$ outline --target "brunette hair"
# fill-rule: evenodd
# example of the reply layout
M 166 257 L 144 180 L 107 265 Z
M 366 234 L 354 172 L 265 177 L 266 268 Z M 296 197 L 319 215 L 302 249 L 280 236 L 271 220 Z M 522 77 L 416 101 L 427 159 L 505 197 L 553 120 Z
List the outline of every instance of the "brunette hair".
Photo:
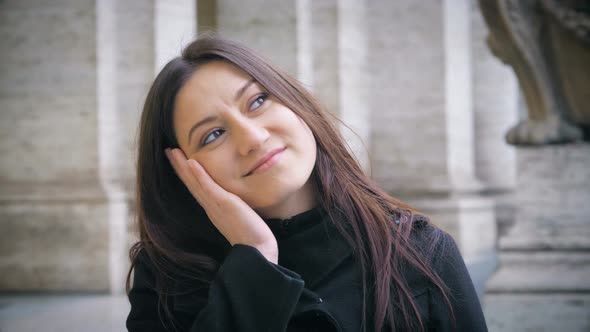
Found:
M 298 81 L 241 44 L 212 35 L 206 35 L 187 45 L 180 57 L 171 60 L 161 71 L 153 83 L 146 98 L 140 124 L 136 192 L 136 216 L 139 229 L 139 240 L 130 250 L 131 266 L 127 275 L 126 289 L 129 293 L 131 274 L 141 250 L 145 252 L 154 270 L 161 309 L 168 317 L 168 322 L 175 325 L 165 297 L 173 292 L 171 282 L 208 286 L 231 246 L 208 219 L 205 212 L 175 173 L 164 154 L 164 148 L 179 147 L 172 123 L 175 97 L 179 90 L 199 67 L 211 61 L 226 61 L 240 68 L 255 79 L 268 93 L 294 112 L 310 127 L 317 144 L 316 164 L 311 174 L 319 190 L 319 206 L 327 212 L 328 218 L 353 248 L 363 271 L 362 282 L 364 298 L 362 305 L 364 329 L 366 325 L 368 306 L 372 306 L 374 329 L 380 331 L 387 326 L 392 330 L 424 330 L 424 325 L 403 273 L 408 264 L 424 274 L 441 292 L 452 315 L 452 309 L 445 284 L 435 272 L 428 258 L 439 239 L 441 232 L 433 232 L 428 248 L 416 248 L 410 238 L 412 230 L 420 220 L 414 217 L 417 211 L 381 190 L 375 182 L 365 175 L 331 120 L 339 120 L 324 109 Z M 394 309 L 397 305 L 402 315 L 400 323 L 395 318 Z M 373 293 L 374 303 L 366 303 L 368 291 Z M 403 222 L 392 222 L 399 218 Z

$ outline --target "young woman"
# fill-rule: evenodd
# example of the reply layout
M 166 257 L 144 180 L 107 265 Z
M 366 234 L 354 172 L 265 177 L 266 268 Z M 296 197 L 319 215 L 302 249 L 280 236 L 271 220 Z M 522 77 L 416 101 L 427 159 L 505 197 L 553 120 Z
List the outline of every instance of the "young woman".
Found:
M 325 111 L 300 83 L 247 48 L 229 40 L 209 36 L 200 38 L 186 47 L 181 56 L 170 61 L 158 75 L 147 96 L 141 119 L 137 176 L 137 206 L 140 240 L 130 250 L 132 264 L 126 281 L 131 308 L 126 327 L 134 331 L 486 331 L 485 320 L 471 280 L 453 239 L 407 205 L 389 196 L 364 174 Z

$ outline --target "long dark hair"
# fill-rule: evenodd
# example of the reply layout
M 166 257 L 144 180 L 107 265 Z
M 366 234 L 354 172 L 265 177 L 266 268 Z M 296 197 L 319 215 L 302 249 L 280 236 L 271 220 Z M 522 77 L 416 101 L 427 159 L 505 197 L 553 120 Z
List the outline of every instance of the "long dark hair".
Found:
M 363 327 L 366 327 L 368 306 L 372 306 L 374 330 L 380 331 L 386 326 L 414 331 L 425 329 L 402 270 L 409 265 L 417 269 L 439 289 L 452 313 L 446 286 L 432 268 L 427 258 L 438 239 L 440 232 L 433 232 L 429 248 L 416 248 L 409 236 L 415 226 L 415 210 L 381 190 L 375 182 L 364 174 L 332 121 L 338 120 L 323 108 L 299 82 L 243 45 L 212 35 L 206 35 L 189 44 L 183 51 L 181 56 L 170 61 L 157 76 L 146 98 L 140 125 L 137 171 L 137 219 L 140 240 L 130 249 L 131 266 L 127 278 L 127 293 L 130 289 L 131 273 L 135 265 L 138 254 L 143 250 L 152 263 L 157 278 L 155 287 L 160 297 L 160 306 L 173 325 L 172 315 L 166 303 L 166 296 L 173 292 L 170 285 L 174 282 L 190 281 L 187 285 L 209 285 L 230 247 L 227 241 L 208 219 L 205 212 L 175 173 L 164 154 L 164 148 L 178 146 L 172 122 L 175 98 L 178 91 L 199 67 L 210 61 L 226 61 L 239 67 L 251 76 L 275 98 L 303 119 L 313 132 L 317 145 L 316 163 L 311 175 L 318 186 L 319 206 L 327 212 L 328 218 L 354 249 L 363 271 Z M 399 323 L 393 312 L 396 305 L 402 314 Z M 366 303 L 368 290 L 373 293 L 374 303 Z M 394 223 L 392 219 L 400 217 L 406 222 Z

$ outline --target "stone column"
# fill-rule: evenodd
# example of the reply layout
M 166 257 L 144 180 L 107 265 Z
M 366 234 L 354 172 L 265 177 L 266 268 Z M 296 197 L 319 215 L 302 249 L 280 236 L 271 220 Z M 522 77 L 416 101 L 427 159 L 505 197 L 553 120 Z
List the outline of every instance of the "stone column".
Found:
M 370 175 L 371 171 L 369 161 L 370 137 L 370 99 L 368 81 L 368 56 L 367 52 L 368 38 L 366 29 L 367 23 L 367 1 L 353 0 L 339 0 L 338 5 L 338 54 L 339 64 L 338 68 L 339 76 L 339 106 L 340 118 L 351 128 L 341 127 L 345 139 L 356 157 L 365 171 Z
M 340 81 L 341 77 L 339 67 L 341 58 L 339 56 L 339 7 L 339 1 L 335 0 L 327 0 L 325 1 L 315 1 L 311 2 L 310 11 L 310 32 L 313 36 L 310 50 L 312 67 L 312 83 L 309 87 L 327 109 L 336 114 L 340 114 Z
M 329 111 L 337 115 L 343 122 L 339 127 L 352 152 L 357 158 L 366 172 L 371 173 L 368 161 L 369 135 L 370 126 L 367 95 L 367 56 L 366 51 L 367 43 L 366 28 L 366 3 L 362 1 L 335 1 L 312 1 L 311 12 L 312 53 L 313 73 L 313 84 L 310 88 Z
M 498 237 L 502 236 L 514 222 L 514 197 L 513 193 L 516 183 L 516 153 L 514 147 L 506 143 L 504 138 L 508 130 L 518 119 L 519 86 L 515 76 L 510 67 L 500 62 L 491 52 L 486 43 L 488 29 L 484 21 L 477 1 L 472 1 L 471 18 L 473 73 L 473 99 L 475 146 L 475 173 L 477 177 L 484 185 L 484 194 L 495 201 L 495 213 L 498 229 Z
M 106 291 L 110 288 L 109 265 L 109 203 L 100 181 L 99 130 L 97 85 L 96 6 L 94 1 L 62 1 L 32 6 L 27 2 L 10 1 L 0 4 L 2 44 L 0 55 L 0 106 L 1 111 L 0 168 L 0 266 L 0 289 L 7 291 L 28 291 L 77 290 Z
M 369 2 L 369 67 L 371 90 L 372 157 L 374 176 L 391 194 L 409 202 L 432 217 L 433 221 L 454 236 L 473 275 L 480 265 L 487 263 L 495 248 L 496 232 L 492 201 L 479 195 L 482 186 L 475 176 L 473 114 L 471 84 L 470 1 L 449 1 L 426 3 L 411 1 Z M 481 289 L 484 279 L 474 278 L 477 287 Z
M 64 1 L 46 6 L 19 5 L 15 2 L 2 4 L 0 30 L 5 35 L 1 63 L 3 76 L 0 80 L 1 133 L 4 137 L 0 143 L 3 158 L 0 163 L 0 220 L 1 226 L 0 289 L 14 291 L 101 291 L 122 292 L 128 264 L 128 225 L 133 213 L 132 206 L 138 121 L 144 97 L 159 65 L 155 59 L 165 59 L 154 45 L 162 45 L 165 40 L 178 37 L 176 25 L 165 24 L 166 20 L 195 23 L 194 3 L 184 1 L 185 9 L 177 2 L 167 5 L 168 1 L 158 2 L 102 0 L 95 2 Z M 158 7 L 158 21 L 154 18 Z
M 237 5 L 235 1 L 227 0 L 218 0 L 216 7 L 216 29 L 222 36 L 240 41 L 252 48 L 305 83 L 310 84 L 311 66 L 309 50 L 310 50 L 309 21 L 309 0 L 291 0 L 275 2 L 269 9 L 269 2 L 265 0 L 249 0 L 247 5 Z
M 166 63 L 175 57 L 179 56 L 184 46 L 195 39 L 197 32 L 197 0 L 152 0 L 154 3 L 154 19 L 153 23 L 154 29 L 154 40 L 155 62 L 156 73 L 160 71 Z

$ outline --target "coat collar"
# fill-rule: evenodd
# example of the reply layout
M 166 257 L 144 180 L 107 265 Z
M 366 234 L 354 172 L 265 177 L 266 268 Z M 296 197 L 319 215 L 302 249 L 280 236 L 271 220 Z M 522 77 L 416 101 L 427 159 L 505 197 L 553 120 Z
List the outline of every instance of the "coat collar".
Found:
M 317 207 L 287 219 L 269 219 L 265 220 L 277 239 L 279 250 L 279 265 L 289 269 L 301 275 L 308 288 L 312 289 L 352 254 L 352 248 L 339 233 L 328 216 L 322 208 Z

